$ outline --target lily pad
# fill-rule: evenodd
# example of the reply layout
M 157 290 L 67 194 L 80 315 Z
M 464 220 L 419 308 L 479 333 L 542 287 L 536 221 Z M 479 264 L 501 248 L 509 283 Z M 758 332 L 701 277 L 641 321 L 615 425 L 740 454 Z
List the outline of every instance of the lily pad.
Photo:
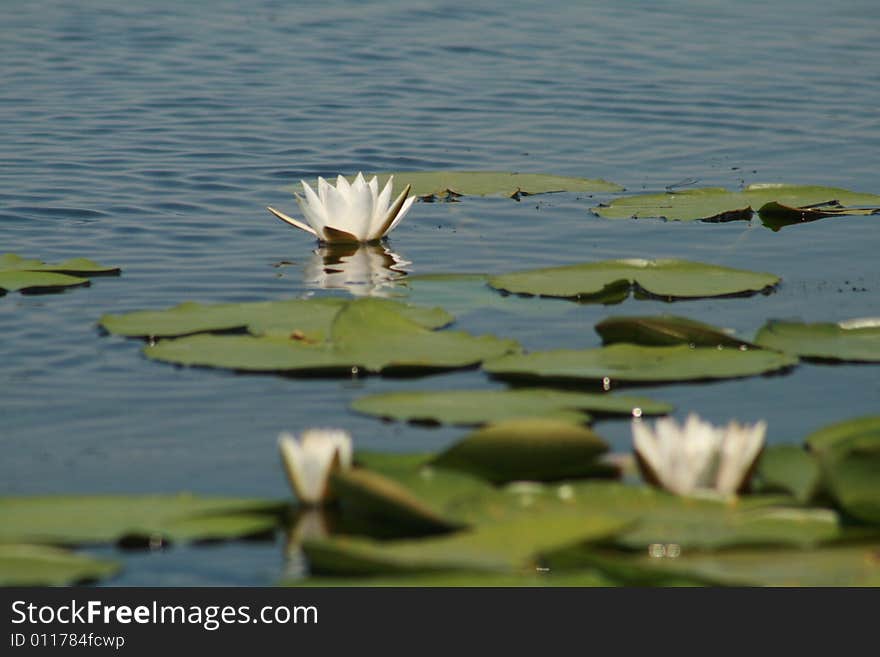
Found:
M 532 572 L 541 553 L 570 545 L 607 538 L 621 530 L 621 521 L 597 515 L 587 517 L 563 511 L 530 518 L 517 518 L 483 525 L 445 537 L 380 542 L 364 539 L 340 538 L 307 541 L 302 545 L 313 572 L 318 574 L 365 575 L 459 571 L 515 572 L 531 567 Z
M 539 417 L 582 423 L 590 420 L 589 412 L 604 415 L 659 415 L 671 412 L 671 405 L 646 398 L 552 390 L 552 389 L 529 388 L 528 389 L 494 390 L 410 391 L 369 395 L 356 399 L 352 404 L 352 409 L 361 413 L 410 422 L 464 425 L 480 425 L 514 418 Z
M 371 372 L 442 370 L 474 366 L 485 360 L 519 350 L 516 342 L 491 336 L 474 336 L 460 331 L 432 331 L 389 309 L 385 300 L 361 299 L 347 303 L 334 319 L 329 343 L 312 344 L 301 340 L 272 336 L 259 337 L 245 336 L 199 335 L 163 341 L 143 348 L 147 358 L 180 364 L 227 368 L 244 371 L 276 371 L 337 374 L 361 369 Z
M 655 217 L 684 221 L 701 220 L 711 222 L 721 222 L 735 220 L 750 220 L 754 209 L 773 202 L 792 207 L 816 206 L 834 201 L 844 206 L 859 206 L 880 207 L 880 195 L 859 193 L 839 188 L 814 186 L 762 183 L 746 186 L 742 191 L 732 192 L 722 188 L 701 188 L 655 194 L 646 194 L 617 198 L 612 203 L 593 208 L 593 212 L 605 218 L 618 219 Z
M 77 258 L 54 264 L 50 264 L 34 259 L 29 260 L 12 253 L 0 254 L 0 294 L 9 291 L 19 291 L 25 293 L 53 292 L 67 287 L 84 286 L 90 285 L 87 276 L 104 275 L 119 275 L 119 268 L 106 267 L 85 258 Z
M 63 586 L 97 581 L 112 576 L 120 570 L 120 564 L 115 561 L 96 558 L 49 546 L 20 544 L 0 544 L 0 586 Z
M 557 350 L 510 355 L 487 362 L 482 366 L 486 371 L 499 378 L 522 380 L 592 380 L 630 383 L 689 381 L 734 378 L 777 372 L 795 366 L 798 361 L 797 357 L 772 351 L 724 347 L 690 347 L 686 345 L 659 347 L 624 344 L 615 344 L 607 347 L 584 350 Z
M 596 476 L 609 476 L 617 473 L 613 468 L 597 461 L 597 457 L 608 449 L 607 444 L 590 429 L 563 421 L 531 418 L 503 421 L 475 431 L 442 452 L 432 462 L 433 466 L 465 472 L 497 484 L 520 480 L 539 481 L 551 481 Z
M 239 538 L 271 531 L 278 525 L 285 507 L 279 503 L 257 500 L 197 497 L 189 494 L 173 495 L 119 496 L 45 496 L 0 498 L 0 517 L 4 517 L 0 529 L 0 543 L 40 543 L 62 545 L 76 545 L 115 542 L 125 539 L 149 541 L 160 540 L 178 541 Z
M 490 277 L 489 283 L 492 287 L 509 293 L 569 298 L 575 298 L 581 301 L 603 301 L 609 296 L 634 287 L 637 293 L 668 299 L 700 298 L 752 294 L 769 291 L 780 282 L 778 276 L 676 259 L 654 260 L 628 259 L 593 262 L 552 268 L 528 270 Z
M 687 318 L 669 315 L 640 317 L 610 317 L 596 324 L 595 329 L 606 345 L 620 342 L 654 346 L 663 346 L 683 344 L 707 347 L 725 346 L 730 347 L 755 347 L 751 343 L 738 339 L 723 329 Z
M 342 309 L 354 301 L 333 297 L 211 305 L 188 302 L 164 310 L 150 311 L 137 311 L 120 315 L 104 315 L 98 323 L 109 333 L 131 337 L 175 337 L 208 332 L 222 332 L 243 329 L 256 336 L 267 335 L 289 338 L 293 336 L 307 342 L 319 342 L 326 339 L 333 321 Z M 397 313 L 426 328 L 441 328 L 455 319 L 442 309 L 412 306 L 388 300 L 374 299 L 372 305 Z
M 798 502 L 806 504 L 816 495 L 820 486 L 820 469 L 816 458 L 803 448 L 795 445 L 775 445 L 764 448 L 757 465 L 756 476 L 760 483 L 760 490 L 765 492 L 780 491 L 791 494 Z
M 367 174 L 368 179 L 375 175 L 378 176 L 380 188 L 384 186 L 389 176 L 394 175 L 394 196 L 408 185 L 412 185 L 412 193 L 418 196 L 446 198 L 467 195 L 483 196 L 492 195 L 503 195 L 516 198 L 520 195 L 527 195 L 554 192 L 622 192 L 622 186 L 603 180 L 540 174 L 482 171 L 425 171 L 423 172 L 402 172 Z M 298 190 L 298 185 L 292 189 Z
M 794 354 L 806 359 L 858 362 L 880 362 L 880 320 L 873 325 L 856 324 L 851 327 L 847 324 L 827 323 L 804 323 L 780 321 L 771 321 L 762 327 L 754 341 L 761 346 Z
M 685 576 L 698 579 L 709 585 L 794 587 L 817 586 L 847 587 L 852 586 L 880 586 L 880 544 L 829 547 L 809 550 L 773 550 L 749 549 L 710 554 L 683 554 L 678 559 L 641 557 L 630 565 L 643 570 L 641 574 Z M 621 569 L 609 568 L 609 574 L 619 574 Z
M 310 577 L 304 580 L 292 580 L 282 581 L 280 585 L 295 587 L 479 587 L 579 587 L 607 587 L 619 585 L 616 581 L 595 570 L 591 570 L 549 573 L 537 569 L 533 572 L 519 573 L 470 572 L 457 571 L 368 577 Z
M 869 416 L 837 423 L 823 428 L 807 437 L 806 442 L 809 448 L 817 457 L 821 466 L 824 487 L 839 507 L 850 516 L 865 523 L 880 524 L 880 416 Z

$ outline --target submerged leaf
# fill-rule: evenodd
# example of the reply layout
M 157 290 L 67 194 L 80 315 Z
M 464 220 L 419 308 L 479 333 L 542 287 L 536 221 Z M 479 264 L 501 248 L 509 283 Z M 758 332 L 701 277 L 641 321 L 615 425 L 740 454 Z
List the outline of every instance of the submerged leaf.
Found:
M 491 374 L 505 379 L 598 380 L 609 385 L 613 382 L 655 382 L 692 381 L 744 377 L 783 370 L 797 364 L 797 357 L 771 351 L 723 347 L 691 347 L 684 345 L 665 347 L 656 347 L 627 344 L 615 344 L 607 347 L 583 350 L 558 350 L 510 355 L 485 363 L 483 368 Z
M 517 294 L 573 298 L 583 301 L 606 302 L 608 294 L 624 295 L 632 287 L 648 295 L 669 299 L 699 298 L 751 294 L 769 291 L 780 282 L 778 276 L 676 259 L 656 260 L 629 259 L 593 262 L 567 266 L 530 270 L 490 277 L 489 284 L 496 289 Z
M 358 412 L 410 422 L 476 425 L 519 417 L 540 417 L 586 423 L 590 418 L 589 413 L 605 415 L 659 415 L 672 411 L 671 405 L 646 398 L 552 390 L 553 389 L 528 388 L 524 389 L 490 390 L 412 391 L 370 395 L 358 398 L 352 404 L 352 409 Z

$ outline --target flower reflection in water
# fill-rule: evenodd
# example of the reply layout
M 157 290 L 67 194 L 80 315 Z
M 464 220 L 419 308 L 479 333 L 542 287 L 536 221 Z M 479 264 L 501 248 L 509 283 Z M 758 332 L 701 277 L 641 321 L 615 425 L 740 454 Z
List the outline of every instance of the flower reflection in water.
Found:
M 339 245 L 324 245 L 314 251 L 312 259 L 305 265 L 305 284 L 322 289 L 343 289 L 356 296 L 392 296 L 397 282 L 410 272 L 406 267 L 411 264 L 382 244 L 341 244 Z

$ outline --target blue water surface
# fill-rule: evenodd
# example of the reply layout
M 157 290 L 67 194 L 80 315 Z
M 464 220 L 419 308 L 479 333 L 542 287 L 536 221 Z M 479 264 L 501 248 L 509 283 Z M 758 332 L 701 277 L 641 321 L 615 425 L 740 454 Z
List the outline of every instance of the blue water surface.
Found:
M 880 194 L 880 12 L 875 1 L 813 2 L 782 1 L 484 2 L 382 1 L 346 3 L 225 0 L 221 2 L 5 0 L 0 9 L 0 251 L 55 261 L 82 255 L 123 269 L 122 276 L 56 295 L 0 297 L 0 494 L 193 492 L 278 498 L 289 496 L 274 446 L 278 431 L 330 425 L 351 430 L 358 448 L 405 451 L 437 449 L 463 435 L 459 428 L 418 428 L 354 415 L 346 407 L 357 395 L 394 390 L 499 386 L 475 370 L 421 379 L 304 380 L 172 367 L 143 359 L 138 341 L 100 335 L 95 323 L 102 314 L 171 306 L 182 301 L 232 302 L 345 292 L 320 290 L 322 262 L 311 238 L 271 218 L 263 206 L 296 209 L 287 187 L 303 179 L 362 171 L 458 169 L 539 172 L 614 180 L 633 192 L 711 185 L 736 189 L 753 182 L 820 183 Z M 553 301 L 559 313 L 505 313 L 495 307 L 462 313 L 457 327 L 516 338 L 530 349 L 597 346 L 593 324 L 610 314 L 676 313 L 732 328 L 747 338 L 770 317 L 815 321 L 880 316 L 880 224 L 877 216 L 829 219 L 772 232 L 758 222 L 721 224 L 602 220 L 588 210 L 614 194 L 555 194 L 522 199 L 466 198 L 459 203 L 418 203 L 387 243 L 410 273 L 493 272 L 619 257 L 679 257 L 779 274 L 784 282 L 771 296 L 669 303 L 631 300 L 612 308 Z M 767 419 L 772 443 L 795 442 L 827 423 L 880 410 L 880 367 L 804 364 L 788 375 L 710 384 L 635 389 L 716 421 Z M 127 568 L 114 584 L 266 584 L 283 572 L 281 545 L 235 543 L 123 556 Z M 597 429 L 618 451 L 630 448 L 628 422 L 598 422 Z

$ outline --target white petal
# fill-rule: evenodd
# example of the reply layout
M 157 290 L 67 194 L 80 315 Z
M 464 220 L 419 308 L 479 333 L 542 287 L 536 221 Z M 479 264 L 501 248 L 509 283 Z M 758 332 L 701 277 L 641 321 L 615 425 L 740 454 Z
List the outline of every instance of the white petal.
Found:
M 293 226 L 316 236 L 319 234 L 312 227 L 301 222 L 271 207 L 267 207 L 267 210 L 281 220 Z
M 301 181 L 309 208 L 315 217 L 319 217 L 326 227 L 328 219 L 323 200 L 321 198 L 322 190 L 326 189 L 326 182 L 319 178 L 319 192 L 317 195 L 305 181 Z M 320 184 L 323 182 L 323 186 Z
M 279 437 L 278 443 L 285 471 L 296 496 L 301 503 L 309 505 L 318 503 L 321 499 L 324 490 L 319 470 L 314 459 L 310 459 L 307 453 L 290 433 L 282 433 Z
M 728 427 L 721 450 L 720 462 L 715 484 L 716 491 L 726 495 L 733 495 L 740 488 L 763 447 L 766 429 L 766 423 L 762 421 L 750 426 L 742 426 L 733 421 Z
M 348 195 L 351 187 L 349 183 L 345 177 L 338 174 L 336 187 L 337 191 L 341 193 L 344 197 Z
M 326 224 L 323 210 L 320 206 L 316 207 L 306 199 L 296 194 L 295 196 L 297 203 L 302 211 L 303 215 L 314 230 L 320 240 L 323 236 L 323 230 Z M 313 198 L 317 199 L 313 193 Z
M 407 213 L 417 197 L 411 196 L 407 198 L 402 207 L 388 229 L 385 233 L 386 235 L 392 231 L 397 226 Z

